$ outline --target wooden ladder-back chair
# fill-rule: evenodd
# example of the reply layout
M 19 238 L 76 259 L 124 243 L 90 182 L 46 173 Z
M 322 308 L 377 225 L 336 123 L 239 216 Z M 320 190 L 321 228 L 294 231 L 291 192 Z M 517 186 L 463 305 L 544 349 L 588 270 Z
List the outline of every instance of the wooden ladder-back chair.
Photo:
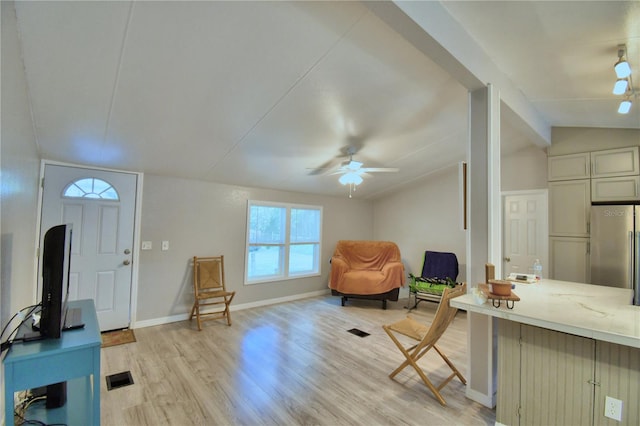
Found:
M 224 256 L 206 257 L 200 257 L 194 256 L 193 261 L 193 273 L 194 293 L 195 299 L 189 319 L 190 321 L 195 314 L 198 326 L 198 330 L 202 330 L 201 321 L 225 318 L 230 327 L 231 321 L 229 306 L 235 295 L 235 291 L 230 292 L 226 290 L 225 284 L 224 261 Z M 223 309 L 218 309 L 201 311 L 201 307 L 211 307 L 216 306 Z
M 383 328 L 405 357 L 405 361 L 388 376 L 393 378 L 406 367 L 410 365 L 416 370 L 422 380 L 442 405 L 446 407 L 446 403 L 439 391 L 457 376 L 464 385 L 467 381 L 436 344 L 454 318 L 457 312 L 457 308 L 450 306 L 450 299 L 466 293 L 466 283 L 452 288 L 445 288 L 433 320 L 429 327 L 417 321 L 410 317 L 390 325 L 384 325 Z M 417 364 L 418 360 L 424 356 L 431 348 L 435 350 L 450 368 L 452 372 L 441 384 L 436 387 Z M 419 342 L 413 345 L 405 347 L 396 336 L 395 332 Z

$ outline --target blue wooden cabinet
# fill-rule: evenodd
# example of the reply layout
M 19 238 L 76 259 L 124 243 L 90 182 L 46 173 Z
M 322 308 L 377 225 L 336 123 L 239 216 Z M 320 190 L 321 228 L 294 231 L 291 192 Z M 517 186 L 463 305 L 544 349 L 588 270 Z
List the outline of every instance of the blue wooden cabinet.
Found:
M 5 386 L 5 425 L 10 426 L 14 425 L 14 392 L 60 382 L 67 381 L 67 403 L 60 408 L 50 409 L 38 408 L 28 411 L 28 418 L 40 420 L 46 423 L 64 423 L 70 425 L 100 425 L 100 359 L 101 337 L 93 299 L 69 302 L 69 308 L 81 308 L 85 328 L 63 332 L 61 338 L 13 344 L 4 360 Z

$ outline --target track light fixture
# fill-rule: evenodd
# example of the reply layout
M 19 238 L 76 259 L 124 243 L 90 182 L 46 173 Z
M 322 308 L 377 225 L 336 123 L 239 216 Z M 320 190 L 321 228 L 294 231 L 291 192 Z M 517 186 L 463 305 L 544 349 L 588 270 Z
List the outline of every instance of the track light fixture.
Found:
M 613 94 L 617 95 L 621 95 L 625 94 L 629 85 L 629 82 L 627 78 L 623 78 L 625 79 L 618 79 L 614 85 Z
M 622 114 L 626 114 L 630 111 L 632 104 L 631 98 L 627 98 L 621 102 L 618 109 L 618 113 Z
M 627 60 L 627 50 L 626 45 L 622 44 L 618 46 L 618 61 L 614 64 L 614 69 L 616 73 L 617 79 L 614 85 L 613 94 L 618 95 L 624 95 L 624 98 L 621 102 L 618 109 L 618 113 L 623 114 L 628 114 L 631 108 L 632 104 L 631 98 L 635 96 L 635 91 L 632 83 L 631 68 Z
M 618 45 L 618 61 L 614 64 L 614 69 L 618 78 L 624 78 L 628 77 L 631 73 L 631 69 L 629 64 L 626 58 L 626 45 Z

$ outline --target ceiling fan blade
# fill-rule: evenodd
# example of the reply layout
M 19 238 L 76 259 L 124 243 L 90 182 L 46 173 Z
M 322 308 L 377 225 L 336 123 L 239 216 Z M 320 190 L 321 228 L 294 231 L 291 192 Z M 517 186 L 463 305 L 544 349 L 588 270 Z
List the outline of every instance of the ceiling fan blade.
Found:
M 367 168 L 369 167 L 360 169 L 360 171 L 365 172 L 397 172 L 400 170 L 397 168 Z
M 335 169 L 335 167 L 319 167 L 317 168 L 307 168 L 305 169 L 309 171 L 308 174 L 310 176 L 323 175 L 328 173 L 330 171 Z
M 347 170 L 341 168 L 339 169 L 325 174 L 330 176 L 332 175 L 336 175 L 345 174 L 350 172 L 351 171 Z

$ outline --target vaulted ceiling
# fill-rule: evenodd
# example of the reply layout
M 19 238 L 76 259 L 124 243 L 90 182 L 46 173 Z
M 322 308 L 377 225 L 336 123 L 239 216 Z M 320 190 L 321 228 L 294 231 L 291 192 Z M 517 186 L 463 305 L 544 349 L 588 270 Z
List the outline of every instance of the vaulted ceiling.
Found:
M 149 1 L 119 2 L 45 2 L 16 2 L 15 7 L 36 138 L 42 158 L 66 162 L 239 185 L 334 195 L 346 195 L 346 190 L 329 171 L 344 161 L 348 146 L 358 149 L 355 158 L 371 167 L 397 167 L 400 172 L 377 174 L 358 187 L 358 197 L 374 197 L 465 159 L 467 134 L 467 95 L 470 84 L 456 68 L 480 81 L 496 83 L 503 91 L 506 110 L 502 126 L 503 151 L 516 150 L 533 144 L 543 149 L 548 140 L 539 127 L 568 126 L 640 128 L 640 101 L 627 116 L 616 113 L 619 97 L 611 94 L 618 43 L 626 43 L 633 71 L 640 70 L 640 3 L 619 1 L 586 2 L 428 2 L 422 3 Z M 447 19 L 429 23 L 436 11 Z M 423 41 L 416 27 L 434 44 Z

